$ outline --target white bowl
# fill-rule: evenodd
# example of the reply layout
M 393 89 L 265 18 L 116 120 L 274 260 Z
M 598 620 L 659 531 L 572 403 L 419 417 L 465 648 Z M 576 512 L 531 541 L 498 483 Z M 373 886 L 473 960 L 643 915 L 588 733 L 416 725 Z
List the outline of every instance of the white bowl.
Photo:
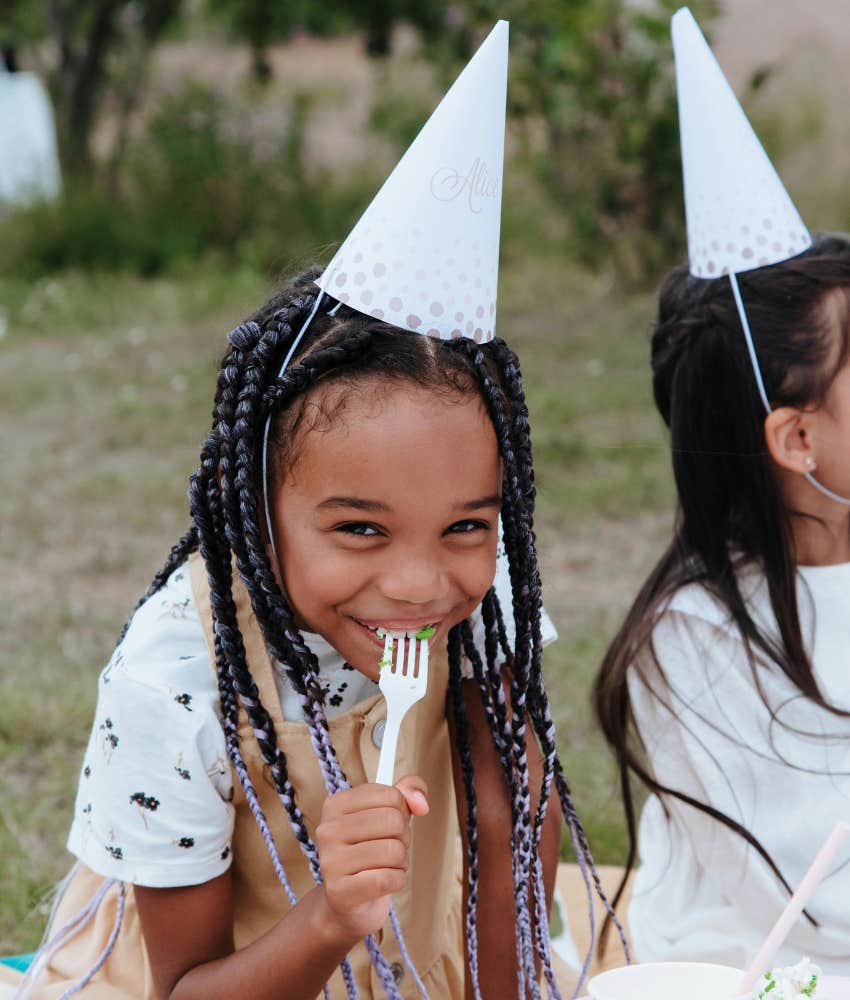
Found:
M 743 971 L 732 967 L 706 963 L 676 962 L 660 962 L 626 966 L 608 971 L 591 978 L 588 985 L 589 993 L 593 1000 L 734 1000 L 738 985 L 744 975 Z

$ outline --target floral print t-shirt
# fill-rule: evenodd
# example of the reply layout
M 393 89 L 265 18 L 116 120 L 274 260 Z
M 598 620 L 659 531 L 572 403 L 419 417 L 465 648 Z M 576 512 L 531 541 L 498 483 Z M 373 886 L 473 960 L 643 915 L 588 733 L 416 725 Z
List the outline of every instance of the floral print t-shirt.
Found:
M 216 677 L 196 610 L 187 567 L 175 569 L 164 586 L 137 610 L 125 635 L 99 679 L 97 710 L 83 764 L 67 849 L 97 874 L 141 885 L 163 888 L 199 884 L 221 875 L 229 866 L 234 819 L 232 770 L 226 749 Z M 342 713 L 379 692 L 377 684 L 344 662 L 337 652 L 319 635 L 304 632 L 304 639 L 317 657 L 329 718 Z M 495 582 L 511 646 L 514 638 L 507 564 L 500 551 Z M 276 680 L 284 719 L 303 722 L 299 699 L 278 666 Z M 475 641 L 483 656 L 484 634 L 479 611 L 473 615 Z M 542 624 L 544 645 L 558 636 L 545 611 Z

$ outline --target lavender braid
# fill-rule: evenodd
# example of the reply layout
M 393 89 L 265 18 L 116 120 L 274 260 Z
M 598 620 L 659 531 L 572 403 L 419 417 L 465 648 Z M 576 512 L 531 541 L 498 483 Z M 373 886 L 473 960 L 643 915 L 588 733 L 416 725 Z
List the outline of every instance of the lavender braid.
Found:
M 520 524 L 527 555 L 534 560 L 535 571 L 527 576 L 526 585 L 533 596 L 536 606 L 530 622 L 533 632 L 530 670 L 529 713 L 545 759 L 540 800 L 534 823 L 534 846 L 538 845 L 550 789 L 554 777 L 565 821 L 588 892 L 589 919 L 593 931 L 595 924 L 590 881 L 616 926 L 628 960 L 629 954 L 623 931 L 601 886 L 586 837 L 574 805 L 555 747 L 555 730 L 541 673 L 540 610 L 540 583 L 535 553 L 532 521 L 535 492 L 532 469 L 530 431 L 518 360 L 508 348 L 500 342 L 494 346 L 504 378 L 504 386 L 513 416 L 513 436 L 517 442 L 517 454 L 522 455 L 522 462 L 515 467 L 516 483 L 525 504 L 521 508 Z M 511 525 L 506 525 L 506 546 L 512 548 L 509 539 Z M 509 566 L 523 565 L 509 554 Z M 589 963 L 589 956 L 584 965 L 583 974 Z M 520 617 L 515 606 L 515 619 Z M 517 620 L 518 636 L 520 626 Z
M 606 908 L 612 912 L 603 892 L 555 750 L 554 731 L 540 669 L 541 652 L 540 613 L 542 606 L 533 531 L 533 509 L 535 494 L 532 469 L 530 434 L 518 363 L 507 347 L 495 341 L 494 352 L 499 363 L 512 417 L 510 431 L 506 428 L 501 409 L 501 395 L 490 376 L 483 353 L 472 348 L 473 362 L 478 370 L 491 418 L 497 433 L 505 469 L 503 517 L 505 540 L 511 572 L 517 640 L 512 687 L 515 755 L 519 774 L 528 773 L 523 759 L 524 735 L 518 732 L 516 711 L 527 702 L 532 724 L 541 745 L 544 763 L 540 797 L 532 829 L 530 851 L 537 928 L 536 943 L 551 993 L 557 990 L 548 955 L 548 938 L 541 925 L 546 912 L 539 855 L 539 844 L 552 781 L 555 777 L 564 815 L 588 891 L 591 927 L 595 924 L 590 888 L 591 879 Z M 505 645 L 504 625 L 497 610 L 496 619 L 501 645 Z M 519 566 L 526 567 L 523 575 L 518 572 Z
M 219 636 L 216 632 L 214 639 L 218 686 L 222 710 L 226 746 L 247 801 L 270 855 L 275 872 L 285 891 L 291 905 L 295 905 L 297 898 L 286 873 L 239 747 L 238 736 L 238 705 L 229 672 L 220 668 L 226 660 Z M 214 527 L 219 520 L 212 512 L 214 493 L 210 486 L 217 467 L 217 457 L 214 439 L 210 439 L 202 457 L 203 476 L 199 471 L 190 480 L 190 499 L 196 524 L 200 527 L 200 552 L 207 565 L 216 564 L 221 569 L 222 561 L 228 559 L 228 552 L 222 552 L 217 540 L 220 536 Z
M 541 669 L 542 645 L 541 625 L 542 605 L 542 589 L 536 555 L 533 515 L 536 496 L 529 420 L 517 357 L 502 342 L 498 342 L 494 349 L 502 374 L 503 389 L 508 401 L 515 462 L 511 477 L 523 502 L 518 505 L 518 515 L 511 527 L 519 527 L 519 536 L 525 549 L 527 560 L 526 582 L 529 603 L 530 659 L 528 681 L 530 693 L 543 688 Z M 537 732 L 543 755 L 543 771 L 537 808 L 531 832 L 531 856 L 534 869 L 533 885 L 536 921 L 536 947 L 545 971 L 550 994 L 559 995 L 552 967 L 546 925 L 548 918 L 539 847 L 553 779 L 555 758 L 554 727 L 550 725 L 548 733 Z
M 309 863 L 315 879 L 321 881 L 318 855 L 308 833 L 303 815 L 298 807 L 294 789 L 288 776 L 284 757 L 276 749 L 272 723 L 259 700 L 259 695 L 247 668 L 240 670 L 236 664 L 246 662 L 232 597 L 232 575 L 229 547 L 219 541 L 231 534 L 225 526 L 220 495 L 217 488 L 218 467 L 221 461 L 218 436 L 214 433 L 208 443 L 211 453 L 193 478 L 190 493 L 190 505 L 197 525 L 203 525 L 201 550 L 207 564 L 214 610 L 217 670 L 228 751 L 272 861 L 276 873 L 293 905 L 297 900 L 290 884 L 240 751 L 238 741 L 238 707 L 236 693 L 244 707 L 266 761 L 271 764 L 277 789 L 294 834 Z M 231 354 L 223 367 L 225 378 L 218 394 L 214 422 L 220 430 L 230 399 L 226 377 L 234 371 L 237 359 Z M 349 960 L 345 958 L 341 966 L 350 997 L 357 997 L 357 992 Z M 229 633 L 234 639 L 236 648 L 228 651 L 226 640 Z
M 256 341 L 257 327 L 239 328 L 231 338 L 234 351 L 222 374 L 227 383 L 239 382 L 238 391 L 226 383 L 222 390 L 216 431 L 221 442 L 220 470 L 222 507 L 227 528 L 227 539 L 252 600 L 252 605 L 271 653 L 282 664 L 299 695 L 329 793 L 348 785 L 333 751 L 318 690 L 317 664 L 314 657 L 303 642 L 269 564 L 257 516 L 255 478 L 256 466 L 255 443 L 265 407 L 285 406 L 292 398 L 302 394 L 326 371 L 345 364 L 368 344 L 368 334 L 348 338 L 341 344 L 312 353 L 263 392 L 262 370 L 266 369 L 275 345 L 272 340 L 283 324 L 279 320 L 277 330 L 269 331 Z M 244 651 L 237 650 L 235 658 L 228 655 L 229 670 L 254 728 L 258 743 L 279 788 L 283 755 L 274 748 L 274 735 L 253 684 L 237 676 L 234 665 L 243 663 Z M 373 937 L 365 944 L 389 997 L 398 995 L 391 972 Z M 255 339 L 257 350 L 243 358 L 238 355 Z M 299 311 L 312 305 L 309 299 L 296 303 Z M 257 364 L 257 355 L 265 347 L 269 355 Z M 403 957 L 409 962 L 403 939 L 399 941 Z M 308 847 L 302 833 L 302 847 Z M 285 323 L 288 333 L 293 324 Z
M 479 867 L 478 848 L 477 802 L 474 784 L 474 769 L 470 744 L 468 719 L 464 704 L 462 690 L 461 659 L 462 625 L 451 629 L 448 638 L 449 680 L 450 697 L 454 716 L 457 747 L 461 765 L 466 803 L 467 849 L 467 866 L 468 874 L 465 922 L 467 950 L 470 976 L 474 1000 L 481 1000 L 478 970 L 477 913 Z
M 495 617 L 491 609 L 499 603 L 492 589 L 482 603 L 482 610 L 489 606 L 491 614 L 484 613 L 485 628 L 489 616 L 492 625 L 485 635 L 485 652 L 489 652 L 487 666 L 483 663 L 468 623 L 460 625 L 464 653 L 472 666 L 474 675 L 480 691 L 494 746 L 499 756 L 513 804 L 516 793 L 515 768 L 512 755 L 512 731 L 507 712 L 500 662 L 495 653 L 498 647 L 498 635 L 492 626 Z M 515 879 L 522 878 L 527 886 L 526 877 L 516 871 L 516 821 L 511 829 L 511 855 L 514 862 Z M 536 912 L 538 934 L 545 934 L 548 922 L 543 892 L 544 906 L 541 932 L 540 913 Z M 530 949 L 525 959 L 536 986 L 536 975 Z M 550 995 L 560 997 L 553 973 L 550 988 Z M 539 954 L 545 973 L 547 964 L 546 953 Z M 527 894 L 523 892 L 523 903 L 527 906 Z M 525 985 L 520 980 L 521 996 Z
M 570 790 L 556 751 L 555 729 L 541 672 L 540 614 L 533 618 L 536 639 L 530 692 L 531 716 L 544 756 L 543 786 L 534 829 L 534 843 L 539 843 L 550 788 L 554 777 L 565 820 L 572 839 L 577 842 L 576 857 L 587 885 L 589 875 L 600 900 L 616 926 L 627 960 L 631 958 L 624 932 L 601 886 L 587 839 L 573 802 Z M 521 458 L 519 468 L 524 475 L 523 493 L 528 502 L 530 538 L 533 546 L 534 539 L 531 522 L 536 491 L 534 481 L 530 427 L 524 396 L 519 360 L 501 341 L 496 348 L 504 375 L 504 387 L 514 419 L 514 436 L 517 443 L 517 453 Z M 588 893 L 590 927 L 595 925 L 592 896 Z M 539 600 L 540 590 L 539 573 L 535 573 L 533 581 Z
M 533 872 L 531 803 L 526 746 L 526 703 L 534 636 L 531 623 L 536 614 L 539 618 L 539 601 L 535 608 L 535 595 L 531 588 L 536 572 L 536 557 L 532 535 L 529 544 L 524 497 L 520 490 L 513 440 L 500 389 L 490 374 L 484 354 L 478 346 L 469 345 L 470 350 L 489 414 L 495 430 L 503 463 L 503 529 L 512 583 L 516 640 L 511 681 L 511 710 L 512 752 L 518 793 L 514 797 L 514 826 L 516 833 L 515 907 L 522 946 L 521 958 L 528 975 L 528 983 L 533 999 L 539 997 L 532 952 L 531 920 L 526 897 L 528 883 L 532 883 L 535 894 L 539 892 Z M 526 567 L 526 572 L 521 574 L 518 567 Z M 547 982 L 551 973 L 547 969 Z
M 271 390 L 261 395 L 261 366 L 251 363 L 241 366 L 244 372 L 243 383 L 238 393 L 233 436 L 236 441 L 236 464 L 235 489 L 231 490 L 229 457 L 224 446 L 220 463 L 222 502 L 229 515 L 228 540 L 234 552 L 240 573 L 251 595 L 254 610 L 271 653 L 282 665 L 299 698 L 329 794 L 349 787 L 332 746 L 323 707 L 316 657 L 304 642 L 294 622 L 292 613 L 280 591 L 267 556 L 257 514 L 256 492 L 252 484 L 256 482 L 256 432 L 265 415 L 257 404 L 285 405 L 291 397 L 302 395 L 324 371 L 338 366 L 362 349 L 356 337 L 339 346 L 312 354 L 301 364 L 286 372 Z M 367 950 L 389 997 L 397 996 L 397 991 L 391 970 L 374 937 L 364 939 Z M 317 852 L 304 827 L 299 840 L 307 850 L 316 882 L 321 881 Z M 394 928 L 402 955 L 416 980 L 418 975 L 410 962 L 400 927 L 395 919 Z M 277 785 L 283 763 L 283 755 L 266 756 Z M 273 731 L 261 724 L 259 731 L 274 745 Z M 312 308 L 312 299 L 298 301 L 299 310 Z M 237 330 L 231 340 L 239 348 L 241 338 Z M 258 347 L 268 347 L 269 337 L 262 337 Z M 254 702 L 266 714 L 256 695 Z M 263 360 L 267 364 L 273 359 L 268 354 Z M 287 322 L 284 329 L 291 331 L 293 325 Z M 279 319 L 278 330 L 284 325 Z
M 101 969 L 114 949 L 123 920 L 126 892 L 124 883 L 111 880 L 106 885 L 117 884 L 117 893 L 116 916 L 108 939 L 103 949 L 93 965 L 79 981 L 64 991 L 58 1000 L 67 1000 L 74 995 L 81 992 Z

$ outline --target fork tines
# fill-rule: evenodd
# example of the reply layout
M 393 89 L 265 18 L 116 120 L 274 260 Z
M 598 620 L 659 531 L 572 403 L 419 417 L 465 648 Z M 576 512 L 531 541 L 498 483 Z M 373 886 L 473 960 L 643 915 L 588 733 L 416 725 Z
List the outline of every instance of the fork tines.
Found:
M 429 646 L 428 639 L 417 639 L 414 634 L 406 633 L 387 633 L 386 635 L 383 654 L 380 665 L 381 671 L 388 670 L 393 674 L 409 677 L 418 678 L 423 669 L 427 672 Z

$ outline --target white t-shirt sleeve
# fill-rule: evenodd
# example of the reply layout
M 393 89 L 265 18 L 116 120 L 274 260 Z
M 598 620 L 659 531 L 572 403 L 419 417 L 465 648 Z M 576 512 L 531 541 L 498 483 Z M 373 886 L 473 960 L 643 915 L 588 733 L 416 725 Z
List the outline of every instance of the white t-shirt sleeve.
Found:
M 100 677 L 96 713 L 82 769 L 68 847 L 85 865 L 102 875 L 145 886 L 164 887 L 199 884 L 223 873 L 229 866 L 234 817 L 232 773 L 225 746 L 216 680 L 192 597 L 186 567 L 174 572 L 166 585 L 136 612 L 127 634 Z
M 513 615 L 513 600 L 508 561 L 501 543 L 497 552 L 496 573 L 493 584 L 502 612 L 509 646 L 513 649 L 515 645 L 516 631 Z M 469 618 L 473 633 L 473 638 L 476 648 L 483 659 L 485 655 L 485 630 L 480 605 Z M 546 610 L 541 608 L 541 639 L 544 647 L 557 640 L 558 633 Z M 467 657 L 463 656 L 461 662 L 461 671 L 464 678 L 471 680 L 474 676 L 472 666 Z

